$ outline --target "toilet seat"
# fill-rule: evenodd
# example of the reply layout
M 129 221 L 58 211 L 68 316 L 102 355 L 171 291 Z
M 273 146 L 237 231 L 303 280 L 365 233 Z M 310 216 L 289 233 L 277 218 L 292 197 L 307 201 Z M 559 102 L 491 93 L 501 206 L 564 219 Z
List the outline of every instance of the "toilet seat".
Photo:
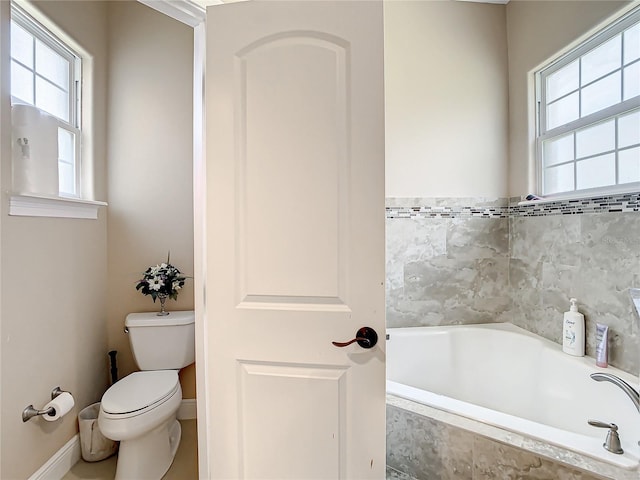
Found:
M 116 416 L 120 418 L 125 418 L 142 414 L 154 409 L 172 397 L 180 388 L 178 372 L 174 370 L 158 370 L 156 371 L 144 371 L 132 373 L 116 383 L 105 392 L 101 402 L 101 410 L 110 416 Z

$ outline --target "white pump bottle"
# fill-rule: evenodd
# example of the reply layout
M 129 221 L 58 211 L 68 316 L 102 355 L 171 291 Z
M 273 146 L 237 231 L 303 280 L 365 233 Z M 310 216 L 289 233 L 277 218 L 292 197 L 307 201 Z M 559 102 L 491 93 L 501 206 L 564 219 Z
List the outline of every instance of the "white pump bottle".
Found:
M 578 312 L 577 301 L 575 298 L 570 298 L 570 310 L 564 313 L 563 326 L 563 351 L 568 354 L 575 356 L 584 356 L 585 350 L 585 326 L 584 315 Z

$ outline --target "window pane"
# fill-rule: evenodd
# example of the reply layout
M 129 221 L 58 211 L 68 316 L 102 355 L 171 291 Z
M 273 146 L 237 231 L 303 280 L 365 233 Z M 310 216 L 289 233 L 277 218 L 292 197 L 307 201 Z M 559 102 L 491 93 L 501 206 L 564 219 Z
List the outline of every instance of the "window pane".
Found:
M 621 148 L 640 143 L 640 110 L 636 110 L 636 111 L 621 117 L 618 120 L 618 147 Z
M 551 129 L 557 126 L 570 122 L 579 118 L 578 94 L 577 92 L 552 104 L 547 107 L 547 129 Z
M 12 21 L 11 24 L 11 57 L 30 68 L 33 68 L 33 37 L 19 25 Z
M 624 69 L 624 95 L 623 99 L 627 100 L 633 97 L 640 95 L 640 61 Z
M 563 192 L 574 191 L 574 164 L 572 163 L 550 168 L 545 170 L 544 181 L 544 195 Z
M 66 130 L 62 128 L 58 128 L 58 156 L 59 160 L 64 161 L 68 163 L 74 163 L 74 153 L 75 137 L 74 133 Z
M 62 88 L 63 90 L 68 91 L 69 85 L 69 61 L 60 55 L 40 41 L 36 39 L 36 72 Z
M 640 181 L 640 147 L 624 150 L 619 152 L 619 184 L 625 183 L 638 182 Z
M 547 86 L 547 103 L 552 101 L 579 88 L 579 63 L 577 60 L 548 76 L 546 80 Z
M 577 158 L 581 158 L 616 149 L 615 148 L 615 122 L 612 118 L 612 120 L 589 127 L 576 132 L 576 142 Z
M 33 75 L 31 71 L 12 61 L 11 64 L 11 95 L 12 95 L 27 103 L 32 104 L 34 103 L 33 81 Z
M 62 128 L 58 128 L 58 158 L 59 180 L 59 192 L 70 195 L 76 195 L 75 164 L 75 134 Z
M 640 23 L 636 24 L 636 25 L 624 32 L 624 64 L 629 63 L 634 60 L 640 58 Z
M 611 185 L 616 185 L 615 170 L 615 154 L 612 153 L 577 162 L 576 166 L 577 180 L 577 189 L 585 189 Z
M 598 111 L 615 104 L 619 103 L 621 98 L 621 89 L 620 72 L 617 72 L 587 87 L 582 90 L 582 108 L 581 115 L 582 117 Z
M 38 77 L 36 79 L 36 92 L 37 90 L 36 106 L 49 113 L 65 121 L 69 122 L 69 94 L 61 90 L 45 80 Z
M 72 165 L 65 163 L 59 163 L 59 190 L 60 194 L 63 194 L 75 196 L 76 195 L 75 188 L 75 178 L 74 169 Z
M 574 137 L 572 133 L 564 136 L 545 141 L 543 144 L 544 162 L 545 167 L 551 166 L 568 161 L 574 160 Z
M 582 71 L 581 85 L 585 85 L 611 72 L 620 67 L 621 57 L 621 35 L 617 35 L 610 40 L 606 42 L 587 54 L 583 56 L 581 61 Z

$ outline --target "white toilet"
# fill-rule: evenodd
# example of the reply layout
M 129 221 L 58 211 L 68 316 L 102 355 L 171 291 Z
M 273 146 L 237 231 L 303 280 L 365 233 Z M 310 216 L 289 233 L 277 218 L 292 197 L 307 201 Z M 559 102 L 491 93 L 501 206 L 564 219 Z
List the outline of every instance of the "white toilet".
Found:
M 127 315 L 125 323 L 135 360 L 142 371 L 130 374 L 111 386 L 102 397 L 98 419 L 99 428 L 105 437 L 120 442 L 115 480 L 160 480 L 170 467 L 180 442 L 181 428 L 176 415 L 182 399 L 182 392 L 178 377 L 178 370 L 195 362 L 195 317 L 193 311 L 177 311 L 165 316 L 159 316 L 155 313 L 136 313 Z

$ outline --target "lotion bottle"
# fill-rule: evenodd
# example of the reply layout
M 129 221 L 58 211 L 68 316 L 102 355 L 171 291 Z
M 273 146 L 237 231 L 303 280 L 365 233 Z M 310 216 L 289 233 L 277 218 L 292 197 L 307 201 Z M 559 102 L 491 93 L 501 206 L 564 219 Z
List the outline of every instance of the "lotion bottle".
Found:
M 575 298 L 570 298 L 570 310 L 564 313 L 563 324 L 563 351 L 568 354 L 575 356 L 584 356 L 585 348 L 585 323 L 583 314 L 578 312 L 577 301 Z

